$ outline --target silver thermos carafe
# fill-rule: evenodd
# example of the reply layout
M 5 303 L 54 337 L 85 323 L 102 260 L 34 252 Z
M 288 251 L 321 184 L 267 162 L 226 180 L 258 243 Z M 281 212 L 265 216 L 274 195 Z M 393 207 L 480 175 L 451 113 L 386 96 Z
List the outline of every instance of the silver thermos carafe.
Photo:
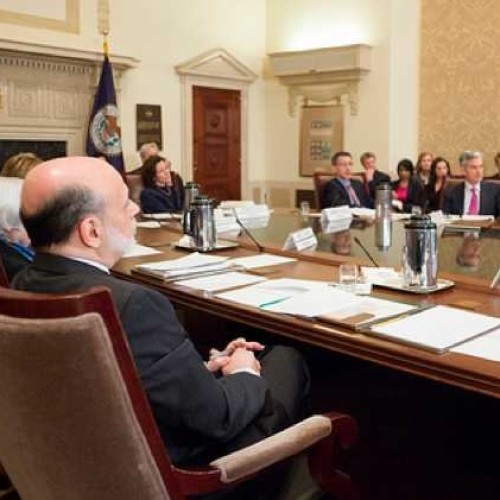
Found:
M 192 202 L 194 201 L 195 197 L 199 195 L 200 188 L 199 184 L 192 182 L 187 182 L 184 187 L 184 194 L 183 217 L 183 230 L 184 234 L 190 234 L 190 219 L 189 210 Z
M 187 234 L 192 237 L 194 246 L 202 250 L 207 251 L 215 249 L 216 245 L 216 230 L 214 210 L 214 201 L 206 196 L 199 195 L 192 201 L 188 212 L 189 224 L 189 231 Z
M 437 233 L 436 224 L 432 222 L 429 216 L 412 216 L 411 220 L 405 224 L 405 245 L 403 249 L 402 264 L 403 278 L 405 286 L 417 286 L 421 288 L 435 288 L 437 283 Z
M 388 249 L 392 243 L 392 190 L 390 184 L 386 183 L 381 183 L 376 187 L 375 198 L 375 245 L 382 250 Z

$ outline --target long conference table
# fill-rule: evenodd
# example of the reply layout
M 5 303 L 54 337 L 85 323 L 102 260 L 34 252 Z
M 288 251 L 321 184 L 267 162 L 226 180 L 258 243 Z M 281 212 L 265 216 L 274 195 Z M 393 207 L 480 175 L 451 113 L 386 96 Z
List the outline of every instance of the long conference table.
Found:
M 453 352 L 438 354 L 357 332 L 341 327 L 291 316 L 274 313 L 220 299 L 216 294 L 190 289 L 179 284 L 170 283 L 135 272 L 134 267 L 139 263 L 165 260 L 184 256 L 187 252 L 175 248 L 175 242 L 181 237 L 180 224 L 168 221 L 153 228 L 138 228 L 138 243 L 161 250 L 162 254 L 124 258 L 111 271 L 121 278 L 144 284 L 165 294 L 176 305 L 189 311 L 197 311 L 261 329 L 304 343 L 440 382 L 495 397 L 500 399 L 500 363 Z M 375 230 L 371 221 L 357 220 L 348 230 L 332 233 L 322 231 L 316 218 L 302 216 L 293 210 L 276 210 L 265 227 L 249 230 L 265 252 L 296 257 L 296 261 L 267 269 L 266 278 L 289 278 L 335 281 L 338 276 L 338 266 L 345 262 L 372 266 L 365 253 L 355 242 L 356 237 L 380 265 L 398 267 L 404 235 L 404 222 L 393 222 L 392 247 L 382 251 L 375 246 Z M 451 306 L 500 317 L 500 288 L 489 287 L 500 266 L 500 226 L 496 222 L 491 228 L 473 233 L 442 234 L 439 239 L 439 276 L 454 280 L 456 284 L 453 288 L 430 294 L 418 295 L 374 287 L 372 294 L 377 297 L 419 304 L 438 304 Z M 292 252 L 281 250 L 289 232 L 311 226 L 318 238 L 318 247 L 314 251 Z M 239 248 L 222 251 L 216 254 L 232 257 L 250 256 L 258 252 L 255 242 L 246 235 L 223 236 L 239 243 Z M 457 254 L 465 253 L 473 256 L 473 266 L 458 265 Z

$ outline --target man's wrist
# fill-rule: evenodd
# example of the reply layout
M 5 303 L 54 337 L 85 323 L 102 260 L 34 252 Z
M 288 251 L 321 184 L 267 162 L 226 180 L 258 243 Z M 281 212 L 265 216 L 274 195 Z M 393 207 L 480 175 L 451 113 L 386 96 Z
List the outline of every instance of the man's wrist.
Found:
M 225 374 L 228 375 L 233 375 L 239 373 L 247 373 L 260 377 L 260 373 L 258 371 L 251 368 L 238 368 L 240 369 L 235 369 L 235 370 Z

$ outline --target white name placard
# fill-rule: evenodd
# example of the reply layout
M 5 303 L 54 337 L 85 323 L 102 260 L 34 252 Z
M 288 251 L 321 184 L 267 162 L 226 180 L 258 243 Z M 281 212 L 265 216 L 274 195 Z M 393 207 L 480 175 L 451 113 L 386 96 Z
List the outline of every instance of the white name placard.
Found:
M 289 234 L 287 238 L 283 247 L 284 250 L 296 251 L 300 251 L 308 249 L 313 249 L 317 247 L 318 241 L 316 236 L 313 231 L 311 227 L 308 227 L 303 229 L 295 231 Z

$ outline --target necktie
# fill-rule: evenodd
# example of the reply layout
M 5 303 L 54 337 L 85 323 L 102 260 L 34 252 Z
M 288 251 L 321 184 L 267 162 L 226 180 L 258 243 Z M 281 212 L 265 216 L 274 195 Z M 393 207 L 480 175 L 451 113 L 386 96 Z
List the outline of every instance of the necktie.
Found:
M 351 184 L 349 183 L 347 187 L 347 191 L 349 196 L 350 201 L 350 205 L 358 207 L 362 206 Z
M 475 187 L 471 188 L 471 195 L 469 207 L 468 212 L 469 215 L 477 215 L 479 211 L 478 200 L 477 192 L 475 188 L 473 188 Z

